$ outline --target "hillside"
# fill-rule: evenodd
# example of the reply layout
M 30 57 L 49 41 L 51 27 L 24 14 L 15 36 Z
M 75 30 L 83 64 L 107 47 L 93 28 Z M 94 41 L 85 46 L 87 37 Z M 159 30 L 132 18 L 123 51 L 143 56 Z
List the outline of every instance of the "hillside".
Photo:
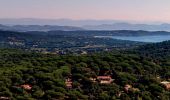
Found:
M 87 52 L 87 53 L 103 51 L 108 50 L 110 51 L 113 48 L 123 48 L 121 49 L 132 48 L 146 43 L 136 42 L 119 40 L 108 38 L 96 38 L 93 36 L 100 34 L 102 34 L 102 32 L 84 31 L 59 31 L 39 32 L 35 31 L 29 32 L 22 32 L 4 31 L 0 31 L 0 47 L 2 48 L 6 47 L 15 48 L 21 48 L 25 50 L 30 50 L 38 52 L 42 52 L 46 53 L 51 52 L 59 54 L 74 53 L 79 54 L 82 52 Z
M 138 50 L 136 51 L 142 55 L 155 58 L 165 58 L 170 57 L 170 41 L 163 41 L 165 42 L 157 43 L 149 44 L 142 46 L 141 46 L 137 49 Z
M 167 62 L 162 62 L 163 64 L 158 63 L 158 61 L 153 58 L 144 57 L 139 54 L 133 54 L 132 52 L 126 53 L 115 51 L 108 53 L 104 52 L 99 54 L 85 55 L 78 56 L 70 55 L 61 56 L 41 54 L 29 52 L 25 52 L 20 50 L 12 49 L 0 49 L 0 98 L 13 99 L 39 99 L 43 100 L 52 99 L 78 100 L 76 99 L 87 100 L 108 100 L 112 99 L 129 100 L 143 99 L 144 100 L 154 100 L 159 99 L 164 100 L 168 100 L 170 95 L 169 88 L 161 81 L 168 81 L 170 77 L 170 69 L 167 65 L 170 59 L 167 59 Z M 153 44 L 161 46 L 160 52 L 167 46 L 162 46 L 159 44 Z M 146 48 L 150 48 L 147 44 Z M 162 44 L 166 44 L 164 41 Z M 149 52 L 149 49 L 145 50 Z

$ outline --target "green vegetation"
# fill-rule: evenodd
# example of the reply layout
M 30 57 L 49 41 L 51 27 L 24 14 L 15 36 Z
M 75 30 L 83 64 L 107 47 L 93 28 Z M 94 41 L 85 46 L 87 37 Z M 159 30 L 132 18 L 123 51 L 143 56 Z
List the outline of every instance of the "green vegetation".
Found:
M 0 29 L 0 48 L 5 48 L 3 47 L 12 48 L 19 48 L 25 50 L 37 52 L 46 53 L 65 54 L 80 54 L 84 52 L 85 53 L 92 53 L 102 51 L 110 50 L 113 48 L 118 48 L 116 49 L 123 48 L 123 49 L 135 47 L 141 45 L 146 43 L 127 41 L 123 40 L 119 40 L 108 38 L 95 38 L 94 36 L 102 35 L 104 36 L 107 34 L 117 34 L 117 35 L 122 34 L 116 31 L 115 32 L 109 31 L 59 31 L 39 32 L 21 32 L 5 31 L 1 31 Z M 133 35 L 135 33 L 134 31 Z M 125 33 L 126 35 L 126 30 Z
M 160 58 L 159 56 L 165 54 L 164 50 L 167 48 L 163 44 L 170 43 L 169 41 L 158 44 L 152 44 L 151 48 L 155 48 L 153 54 L 155 56 L 145 56 L 146 52 L 152 54 L 152 49 L 149 49 L 148 45 L 140 48 L 134 52 L 129 51 L 124 52 L 120 51 L 113 51 L 109 53 L 104 52 L 99 54 L 85 55 L 76 56 L 72 55 L 62 55 L 64 56 L 42 54 L 29 52 L 25 52 L 20 50 L 12 49 L 0 49 L 0 98 L 12 99 L 21 100 L 32 100 L 41 99 L 46 100 L 50 99 L 69 100 L 108 100 L 168 100 L 170 97 L 170 93 L 169 88 L 165 88 L 165 87 L 161 82 L 166 80 L 167 82 L 170 77 L 170 60 L 168 56 L 170 52 L 166 52 L 166 56 Z M 98 79 L 98 76 L 106 77 L 110 77 L 113 79 L 108 83 L 102 83 L 102 81 Z M 163 51 L 156 47 L 161 45 Z M 137 51 L 142 49 L 142 51 Z M 159 55 L 155 55 L 158 53 Z

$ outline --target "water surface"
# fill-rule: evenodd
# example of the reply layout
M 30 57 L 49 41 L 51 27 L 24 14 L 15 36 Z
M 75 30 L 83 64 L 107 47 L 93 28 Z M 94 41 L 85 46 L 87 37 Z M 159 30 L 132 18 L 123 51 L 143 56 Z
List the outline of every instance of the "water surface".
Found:
M 106 37 L 115 39 L 124 40 L 136 41 L 143 42 L 160 42 L 168 40 L 170 40 L 170 35 L 156 35 L 152 36 L 96 36 L 102 38 L 102 37 Z

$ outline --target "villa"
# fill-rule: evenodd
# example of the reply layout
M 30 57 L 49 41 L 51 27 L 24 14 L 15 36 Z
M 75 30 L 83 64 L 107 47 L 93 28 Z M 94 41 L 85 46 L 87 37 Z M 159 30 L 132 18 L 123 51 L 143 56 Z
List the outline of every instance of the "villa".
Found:
M 110 77 L 112 76 L 98 76 L 97 78 L 100 82 L 102 84 L 112 84 L 110 83 L 114 80 Z
M 68 79 L 66 79 L 65 83 L 67 88 L 72 88 L 72 81 L 69 77 Z
M 164 85 L 167 90 L 170 90 L 170 82 L 166 81 L 162 81 L 161 84 Z

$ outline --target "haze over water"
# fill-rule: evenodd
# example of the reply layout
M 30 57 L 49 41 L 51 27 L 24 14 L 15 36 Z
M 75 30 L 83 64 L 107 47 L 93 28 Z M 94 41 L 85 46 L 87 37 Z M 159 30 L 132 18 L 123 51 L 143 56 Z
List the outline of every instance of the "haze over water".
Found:
M 170 35 L 156 35 L 154 36 L 112 36 L 113 39 L 127 40 L 133 41 L 146 42 L 155 42 L 153 43 L 157 42 L 161 42 L 165 41 L 170 40 Z
M 148 36 L 144 35 L 146 36 L 94 36 L 97 38 L 109 38 L 121 40 L 137 41 L 140 42 L 150 42 L 154 43 L 161 42 L 165 41 L 170 40 L 170 35 L 146 35 Z

